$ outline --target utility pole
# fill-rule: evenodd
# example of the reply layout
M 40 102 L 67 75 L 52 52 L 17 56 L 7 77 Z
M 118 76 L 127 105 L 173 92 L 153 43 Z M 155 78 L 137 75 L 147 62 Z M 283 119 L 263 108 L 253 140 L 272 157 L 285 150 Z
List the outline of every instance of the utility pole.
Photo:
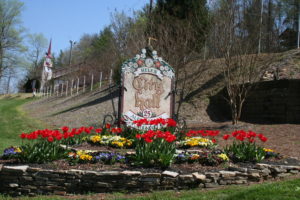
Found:
M 153 6 L 153 0 L 150 0 L 149 13 L 150 16 Z
M 300 2 L 299 0 L 298 7 L 298 30 L 297 45 L 298 50 L 300 47 Z
M 70 48 L 69 61 L 69 66 L 71 66 L 72 54 L 73 45 L 77 44 L 76 43 L 76 42 L 71 40 L 69 41 L 70 43 Z
M 262 28 L 263 14 L 263 0 L 261 0 L 261 12 L 260 21 L 259 36 L 258 52 L 259 55 L 261 52 L 261 42 Z

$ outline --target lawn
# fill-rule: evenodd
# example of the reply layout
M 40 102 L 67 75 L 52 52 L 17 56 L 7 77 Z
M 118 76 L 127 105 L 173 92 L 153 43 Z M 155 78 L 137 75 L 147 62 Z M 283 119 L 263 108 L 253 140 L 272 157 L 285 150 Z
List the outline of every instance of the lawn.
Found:
M 21 105 L 32 100 L 32 98 L 9 97 L 5 98 L 1 98 L 0 101 L 0 155 L 6 147 L 13 145 L 21 145 L 21 140 L 18 135 L 24 132 L 29 132 L 43 127 L 41 122 L 38 122 L 37 120 L 29 118 L 21 109 Z
M 206 191 L 200 190 L 192 190 L 176 192 L 172 191 L 160 192 L 155 192 L 148 195 L 144 195 L 136 198 L 130 197 L 123 197 L 121 196 L 113 198 L 120 200 L 124 199 L 143 200 L 148 200 L 152 199 L 159 200 L 171 200 L 175 199 L 194 200 L 296 200 L 300 199 L 300 179 L 271 183 L 267 183 L 255 185 L 247 186 L 232 186 L 222 189 Z
M 271 183 L 266 183 L 248 186 L 230 186 L 222 189 L 214 190 L 202 190 L 198 189 L 181 191 L 176 192 L 174 191 L 162 191 L 150 193 L 128 194 L 93 194 L 73 196 L 67 196 L 63 197 L 55 196 L 39 196 L 34 198 L 30 197 L 22 197 L 18 199 L 23 200 L 39 200 L 62 199 L 100 199 L 129 200 L 127 199 L 136 200 L 173 200 L 177 199 L 186 200 L 296 200 L 300 199 L 300 179 L 291 180 Z M 0 194 L 0 200 L 8 200 L 14 198 L 7 197 Z

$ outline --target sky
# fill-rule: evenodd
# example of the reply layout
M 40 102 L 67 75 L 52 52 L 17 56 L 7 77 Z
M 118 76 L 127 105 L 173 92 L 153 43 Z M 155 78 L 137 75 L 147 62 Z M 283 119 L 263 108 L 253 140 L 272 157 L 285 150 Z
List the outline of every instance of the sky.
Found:
M 28 33 L 42 33 L 50 42 L 50 38 L 52 38 L 52 52 L 58 55 L 60 50 L 64 50 L 70 48 L 70 40 L 75 41 L 79 41 L 80 37 L 85 33 L 93 34 L 94 33 L 99 33 L 105 26 L 110 24 L 111 17 L 111 13 L 115 12 L 115 10 L 119 11 L 123 11 L 128 14 L 132 14 L 134 10 L 138 10 L 145 6 L 150 0 L 19 0 L 24 3 L 24 8 L 22 15 L 23 26 L 26 28 Z

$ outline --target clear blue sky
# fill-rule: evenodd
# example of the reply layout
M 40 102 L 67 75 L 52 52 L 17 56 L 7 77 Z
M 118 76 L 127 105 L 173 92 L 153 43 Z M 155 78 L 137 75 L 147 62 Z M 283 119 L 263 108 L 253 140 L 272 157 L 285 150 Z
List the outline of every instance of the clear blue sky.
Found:
M 25 9 L 22 13 L 23 26 L 26 28 L 29 33 L 42 33 L 49 41 L 52 37 L 52 52 L 55 52 L 57 56 L 61 48 L 63 50 L 70 47 L 69 40 L 78 41 L 84 33 L 98 33 L 102 30 L 104 26 L 110 24 L 111 15 L 115 10 L 120 11 L 124 11 L 125 13 L 132 14 L 133 10 L 138 10 L 145 6 L 150 0 L 21 0 L 24 4 Z

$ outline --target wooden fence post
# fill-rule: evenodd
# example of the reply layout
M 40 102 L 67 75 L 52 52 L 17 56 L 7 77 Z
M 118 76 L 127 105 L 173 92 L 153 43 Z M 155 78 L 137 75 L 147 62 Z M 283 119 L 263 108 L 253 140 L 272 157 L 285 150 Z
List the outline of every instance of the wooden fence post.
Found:
M 78 96 L 79 86 L 79 76 L 77 79 L 77 94 Z
M 93 89 L 93 81 L 94 77 L 92 73 L 91 78 L 91 92 Z
M 63 88 L 64 84 L 62 83 L 61 96 L 63 96 Z
M 111 68 L 109 80 L 109 85 L 111 85 L 112 81 L 112 73 L 113 73 Z
M 84 75 L 83 86 L 83 92 L 85 92 L 85 84 L 86 80 Z
M 102 84 L 102 72 L 100 72 L 100 81 L 99 86 L 101 90 Z
M 66 98 L 68 94 L 68 82 L 67 80 L 66 87 Z
M 72 78 L 71 85 L 71 97 L 73 94 L 73 86 L 74 80 Z

